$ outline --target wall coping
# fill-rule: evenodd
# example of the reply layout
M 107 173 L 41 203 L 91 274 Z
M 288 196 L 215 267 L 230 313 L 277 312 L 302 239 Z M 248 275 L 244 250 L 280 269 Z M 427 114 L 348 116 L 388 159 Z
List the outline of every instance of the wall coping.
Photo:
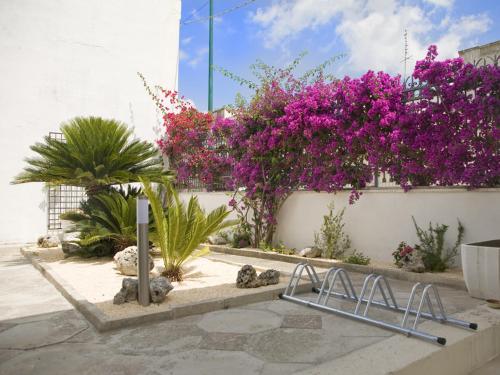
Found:
M 466 193 L 483 193 L 487 192 L 494 193 L 500 193 L 500 187 L 469 189 L 464 187 L 456 186 L 452 187 L 440 186 L 434 186 L 432 187 L 415 187 L 406 192 L 401 187 L 370 187 L 358 190 L 364 194 L 367 193 Z M 203 193 L 203 194 L 226 195 L 232 195 L 234 191 L 193 191 L 181 190 L 180 193 L 185 194 L 198 194 Z M 329 193 L 323 191 L 319 192 L 308 190 L 296 190 L 292 193 L 307 194 L 337 194 L 333 192 Z M 337 192 L 350 192 L 352 189 L 344 189 Z

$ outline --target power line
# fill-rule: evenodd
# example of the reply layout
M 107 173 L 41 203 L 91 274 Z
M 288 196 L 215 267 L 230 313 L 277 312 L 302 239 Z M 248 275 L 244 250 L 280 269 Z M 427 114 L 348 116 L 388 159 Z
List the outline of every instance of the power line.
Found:
M 184 23 L 190 20 L 194 17 L 202 10 L 208 5 L 209 1 L 207 0 L 203 5 L 191 12 L 191 14 L 187 19 L 182 22 L 180 23 L 182 24 L 186 24 Z
M 187 25 L 191 24 L 204 22 L 208 21 L 212 18 L 222 17 L 223 16 L 227 14 L 235 11 L 249 5 L 257 0 L 248 0 L 244 2 L 236 5 L 230 8 L 224 10 L 219 13 L 215 14 L 215 15 L 191 20 L 192 16 L 186 20 L 181 22 L 181 25 Z

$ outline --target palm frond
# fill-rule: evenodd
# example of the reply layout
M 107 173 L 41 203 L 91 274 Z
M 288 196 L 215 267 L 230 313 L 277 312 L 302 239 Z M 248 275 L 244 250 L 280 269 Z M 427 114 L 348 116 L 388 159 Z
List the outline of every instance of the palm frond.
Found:
M 133 195 L 125 195 L 121 192 L 114 189 L 108 191 L 99 193 L 90 197 L 87 201 L 82 202 L 80 206 L 80 211 L 72 211 L 62 214 L 60 218 L 74 222 L 71 231 L 79 231 L 82 245 L 86 246 L 94 244 L 101 241 L 110 241 L 114 243 L 114 250 L 118 251 L 127 246 L 135 245 L 136 241 L 136 197 Z
M 163 177 L 162 186 L 156 192 L 152 187 L 149 179 L 141 178 L 144 194 L 148 197 L 155 222 L 155 230 L 154 241 L 160 248 L 167 275 L 180 277 L 182 264 L 192 255 L 203 241 L 210 235 L 224 228 L 234 225 L 238 222 L 225 220 L 230 213 L 224 205 L 214 210 L 207 215 L 201 207 L 197 197 L 192 196 L 187 205 L 183 202 L 169 180 Z M 162 202 L 166 202 L 167 206 L 163 206 Z
M 153 144 L 132 138 L 132 130 L 119 121 L 97 117 L 77 117 L 61 125 L 61 131 L 66 141 L 45 137 L 43 142 L 39 142 L 30 147 L 37 156 L 26 159 L 28 166 L 11 182 L 15 184 L 30 182 L 44 182 L 56 185 L 62 184 L 85 187 L 91 191 L 96 187 L 137 182 L 139 177 L 146 177 L 153 181 L 160 181 L 160 176 L 171 174 L 163 170 L 161 158 Z

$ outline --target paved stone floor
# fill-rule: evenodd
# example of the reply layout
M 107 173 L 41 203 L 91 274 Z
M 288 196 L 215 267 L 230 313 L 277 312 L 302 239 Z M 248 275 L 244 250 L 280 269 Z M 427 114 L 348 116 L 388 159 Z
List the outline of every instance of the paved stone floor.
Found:
M 104 333 L 98 333 L 19 253 L 18 247 L 0 247 L 0 367 L 0 375 L 115 374 L 211 374 L 263 374 L 287 374 L 312 368 L 317 365 L 386 339 L 393 334 L 388 331 L 345 319 L 280 300 L 257 303 L 238 308 L 225 310 Z M 477 306 L 477 302 L 463 292 L 445 288 L 441 288 L 449 313 Z M 411 285 L 403 282 L 394 282 L 396 298 L 404 302 Z M 395 322 L 400 316 L 379 309 L 373 315 Z M 359 289 L 363 275 L 354 275 L 353 282 Z M 349 302 L 338 302 L 352 308 Z

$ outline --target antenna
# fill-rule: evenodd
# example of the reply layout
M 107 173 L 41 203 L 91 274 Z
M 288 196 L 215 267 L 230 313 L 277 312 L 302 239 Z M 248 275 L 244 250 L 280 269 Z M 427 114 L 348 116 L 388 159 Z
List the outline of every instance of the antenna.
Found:
M 407 29 L 405 29 L 404 32 L 404 58 L 399 62 L 404 62 L 404 67 L 403 80 L 404 83 L 406 81 L 407 61 L 411 59 L 412 57 L 413 56 L 408 56 L 408 36 Z

